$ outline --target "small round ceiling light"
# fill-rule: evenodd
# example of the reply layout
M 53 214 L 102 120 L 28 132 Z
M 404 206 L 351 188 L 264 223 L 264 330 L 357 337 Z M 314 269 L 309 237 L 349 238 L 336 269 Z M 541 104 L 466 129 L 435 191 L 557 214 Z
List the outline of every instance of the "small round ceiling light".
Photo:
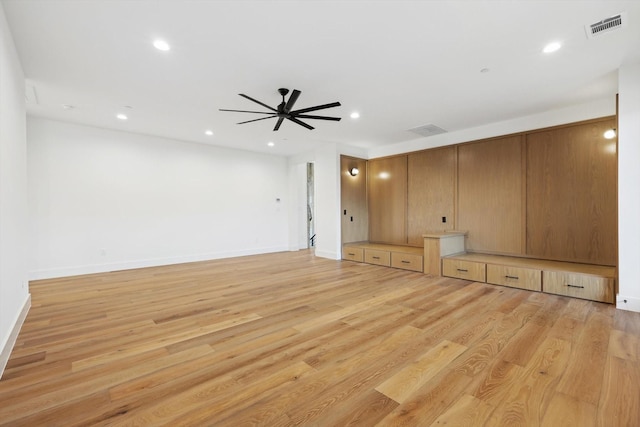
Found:
M 120 113 L 115 116 L 120 120 L 124 120 L 123 121 L 128 119 L 128 117 L 124 114 Z
M 605 131 L 603 135 L 606 139 L 612 139 L 616 137 L 616 130 L 614 129 L 610 129 L 606 131 Z
M 164 40 L 160 39 L 156 39 L 155 41 L 154 39 L 153 45 L 155 48 L 161 51 L 169 51 L 170 49 L 170 45 Z
M 547 53 L 552 53 L 557 51 L 562 47 L 561 43 L 557 42 L 552 42 L 548 44 L 543 48 L 543 52 L 549 54 Z
M 205 135 L 209 136 L 213 136 L 214 134 L 212 130 L 207 130 L 203 133 L 205 133 Z
M 267 146 L 272 147 L 276 146 L 275 145 L 275 143 L 271 141 L 267 143 Z
M 358 119 L 360 116 L 359 112 L 355 111 L 351 113 L 350 116 L 353 119 Z

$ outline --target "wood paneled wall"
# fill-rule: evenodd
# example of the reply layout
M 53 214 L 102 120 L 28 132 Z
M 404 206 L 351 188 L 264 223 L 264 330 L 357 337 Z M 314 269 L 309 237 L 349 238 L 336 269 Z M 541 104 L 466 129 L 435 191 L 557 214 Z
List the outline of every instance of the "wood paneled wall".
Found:
M 423 246 L 423 235 L 425 231 L 446 230 L 453 230 L 455 221 L 454 211 L 456 188 L 456 147 L 451 146 L 412 153 L 408 154 L 408 244 L 414 246 Z
M 364 241 L 368 240 L 368 226 L 369 228 L 367 201 L 367 160 L 345 156 L 341 156 L 340 166 L 341 180 L 341 224 L 342 242 L 351 242 Z M 357 176 L 351 176 L 348 171 L 354 167 L 358 168 L 359 172 Z
M 380 242 L 398 244 L 407 244 L 407 155 L 377 159 L 369 161 L 368 189 L 369 215 L 369 240 L 373 242 Z
M 469 251 L 516 254 L 523 254 L 523 208 L 524 204 L 523 191 L 522 136 L 515 136 L 462 145 L 458 147 L 458 214 L 457 229 L 468 231 L 466 246 Z
M 422 246 L 422 234 L 427 231 L 455 229 L 468 231 L 467 247 L 470 251 L 525 256 L 547 259 L 609 265 L 617 265 L 617 164 L 616 141 L 603 138 L 604 130 L 615 127 L 615 116 L 593 120 L 495 138 L 368 161 L 368 181 L 366 198 L 368 202 L 368 241 Z M 442 224 L 442 217 L 447 217 L 447 222 Z
M 615 265 L 617 261 L 617 204 L 616 200 L 617 170 L 616 141 L 603 138 L 603 134 L 607 129 L 616 128 L 615 119 L 612 119 L 532 133 L 526 135 L 527 153 L 527 214 L 526 218 L 527 254 L 538 257 L 610 265 Z

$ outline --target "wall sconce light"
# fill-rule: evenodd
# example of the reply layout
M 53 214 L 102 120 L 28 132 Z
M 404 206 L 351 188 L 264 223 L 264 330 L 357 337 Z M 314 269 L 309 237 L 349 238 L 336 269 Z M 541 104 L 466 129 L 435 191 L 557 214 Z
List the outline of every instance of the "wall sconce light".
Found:
M 616 129 L 610 129 L 606 131 L 605 131 L 603 136 L 607 139 L 612 139 L 616 137 Z
M 352 176 L 357 176 L 359 172 L 358 168 L 354 167 L 349 170 L 349 174 Z

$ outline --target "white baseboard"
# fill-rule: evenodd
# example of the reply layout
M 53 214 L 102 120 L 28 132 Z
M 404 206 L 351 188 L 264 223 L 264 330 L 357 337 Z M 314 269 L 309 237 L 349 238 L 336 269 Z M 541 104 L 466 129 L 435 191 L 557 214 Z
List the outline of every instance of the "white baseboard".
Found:
M 319 257 L 331 259 L 333 260 L 337 260 L 341 259 L 341 255 L 336 252 L 328 251 L 323 251 L 316 249 L 315 251 L 315 255 Z
M 286 246 L 279 247 L 271 247 L 211 253 L 207 253 L 163 258 L 144 259 L 138 260 L 99 264 L 37 270 L 29 271 L 29 280 L 38 280 L 81 275 L 133 269 L 159 266 L 212 260 L 244 256 L 278 252 L 285 252 L 290 249 Z
M 18 315 L 7 341 L 2 349 L 0 349 L 0 379 L 3 374 L 13 349 L 17 340 L 18 335 L 30 309 L 31 305 L 31 296 L 29 293 L 24 303 L 22 309 Z
M 629 311 L 640 312 L 640 298 L 630 297 L 626 297 L 618 294 L 616 301 L 616 308 Z

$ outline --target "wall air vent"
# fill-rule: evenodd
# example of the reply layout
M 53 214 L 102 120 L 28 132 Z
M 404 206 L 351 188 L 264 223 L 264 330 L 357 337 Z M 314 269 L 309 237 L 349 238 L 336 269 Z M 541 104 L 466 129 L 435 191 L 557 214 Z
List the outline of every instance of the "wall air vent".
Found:
M 585 25 L 585 30 L 588 38 L 593 38 L 602 34 L 611 32 L 626 26 L 627 20 L 626 15 L 626 11 L 615 16 L 608 18 L 602 20 L 593 24 Z
M 432 124 L 427 124 L 429 125 L 425 125 L 407 130 L 410 132 L 412 132 L 424 137 L 428 137 L 447 132 L 447 131 L 439 127 Z

